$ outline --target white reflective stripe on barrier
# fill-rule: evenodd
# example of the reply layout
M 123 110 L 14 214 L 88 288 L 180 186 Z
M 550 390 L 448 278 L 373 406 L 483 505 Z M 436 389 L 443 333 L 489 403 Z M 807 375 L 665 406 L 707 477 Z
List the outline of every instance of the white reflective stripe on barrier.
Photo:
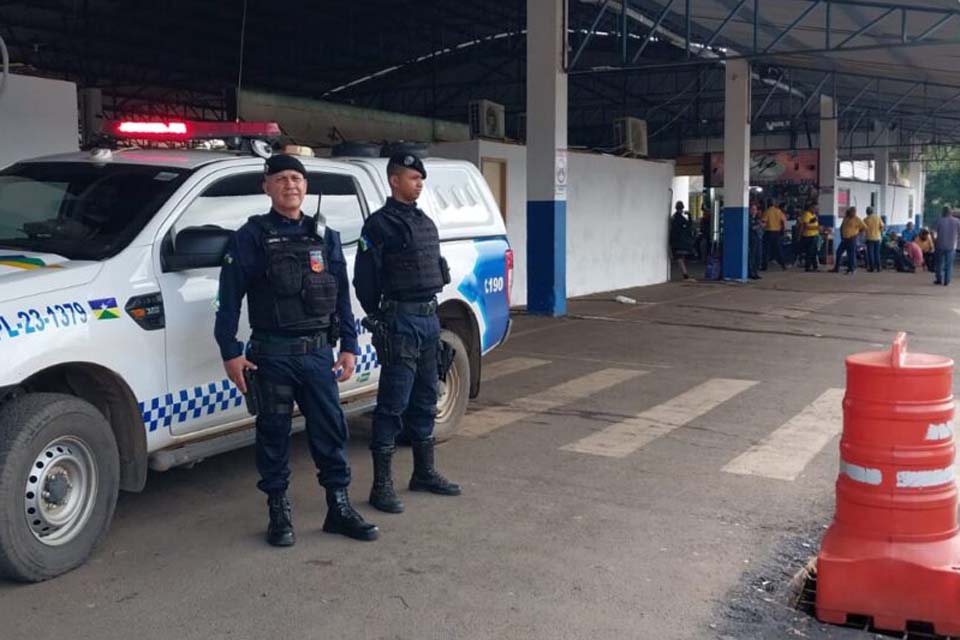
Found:
M 863 483 L 876 486 L 882 484 L 882 472 L 880 469 L 868 468 L 840 460 L 840 473 L 846 475 L 852 480 Z
M 950 439 L 953 435 L 954 429 L 953 420 L 942 423 L 934 423 L 929 425 L 926 437 L 926 441 L 937 441 Z
M 954 467 L 950 466 L 942 469 L 918 471 L 897 471 L 897 488 L 920 488 L 938 486 L 955 482 Z

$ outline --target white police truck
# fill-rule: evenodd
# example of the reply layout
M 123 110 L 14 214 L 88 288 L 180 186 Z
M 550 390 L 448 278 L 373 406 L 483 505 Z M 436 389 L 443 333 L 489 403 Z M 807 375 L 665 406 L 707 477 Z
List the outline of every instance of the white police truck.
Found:
M 0 574 L 19 581 L 41 581 L 81 565 L 109 529 L 119 490 L 138 492 L 145 486 L 148 468 L 161 471 L 253 443 L 253 422 L 237 389 L 227 380 L 212 333 L 218 285 L 220 252 L 230 234 L 251 216 L 269 210 L 269 200 L 262 190 L 263 159 L 244 152 L 133 148 L 76 153 L 21 161 L 0 171 L 0 355 L 5 363 L 0 371 Z M 448 438 L 479 389 L 481 358 L 508 338 L 512 257 L 500 212 L 481 174 L 469 162 L 427 159 L 428 176 L 420 205 L 437 224 L 453 281 L 441 292 L 439 310 L 444 338 L 458 354 L 439 399 L 437 436 Z M 351 272 L 363 220 L 383 204 L 388 193 L 384 160 L 377 158 L 325 159 L 303 157 L 310 185 L 304 212 L 321 212 L 329 226 L 339 231 Z M 359 324 L 364 313 L 354 297 L 359 342 L 356 375 L 340 387 L 346 413 L 369 410 L 374 404 L 379 370 L 369 334 Z M 118 134 L 127 126 L 134 137 L 188 136 L 194 123 L 117 123 Z M 243 134 L 254 135 L 255 125 L 244 123 Z M 250 335 L 244 319 L 240 339 Z

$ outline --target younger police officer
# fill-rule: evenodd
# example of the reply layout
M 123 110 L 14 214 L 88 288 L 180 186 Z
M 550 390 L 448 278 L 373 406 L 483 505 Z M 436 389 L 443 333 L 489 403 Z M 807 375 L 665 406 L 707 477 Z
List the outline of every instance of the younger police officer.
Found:
M 325 487 L 328 512 L 322 530 L 364 540 L 374 540 L 379 532 L 352 508 L 346 491 L 351 477 L 345 450 L 348 437 L 347 425 L 340 405 L 337 378 L 344 382 L 353 375 L 357 342 L 349 294 L 347 272 L 338 233 L 300 211 L 307 189 L 306 172 L 301 162 L 292 156 L 276 155 L 267 159 L 263 187 L 273 203 L 268 214 L 251 217 L 235 234 L 224 257 L 220 279 L 219 304 L 214 331 L 229 379 L 245 394 L 254 394 L 259 408 L 256 423 L 256 464 L 261 478 L 257 487 L 268 495 L 269 521 L 267 541 L 274 546 L 294 545 L 291 505 L 286 495 L 289 477 L 289 450 L 292 412 L 294 400 L 305 416 L 309 447 L 317 468 L 319 483 Z M 236 337 L 243 296 L 247 295 L 252 336 L 246 358 Z M 244 375 L 255 370 L 255 388 L 248 389 Z M 332 347 L 340 339 L 340 356 L 334 364 Z
M 399 154 L 390 158 L 387 169 L 392 195 L 381 209 L 370 216 L 363 228 L 355 269 L 354 283 L 359 301 L 374 324 L 374 344 L 381 367 L 377 404 L 373 417 L 371 446 L 374 468 L 374 478 L 369 504 L 382 511 L 396 514 L 404 510 L 392 483 L 391 463 L 396 437 L 404 426 L 412 433 L 414 468 L 408 489 L 444 495 L 460 495 L 460 487 L 445 478 L 435 470 L 433 433 L 438 391 L 438 353 L 441 329 L 438 317 L 436 296 L 450 280 L 449 269 L 441 256 L 438 231 L 433 221 L 415 206 L 427 175 L 421 160 L 412 154 Z

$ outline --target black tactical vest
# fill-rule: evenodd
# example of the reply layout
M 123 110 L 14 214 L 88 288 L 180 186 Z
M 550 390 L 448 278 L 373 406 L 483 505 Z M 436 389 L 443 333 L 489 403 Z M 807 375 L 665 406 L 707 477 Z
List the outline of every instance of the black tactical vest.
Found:
M 262 331 L 295 334 L 307 334 L 327 329 L 336 310 L 337 292 L 337 279 L 330 273 L 326 237 L 322 238 L 317 235 L 316 220 L 307 216 L 304 222 L 309 233 L 297 235 L 281 235 L 266 214 L 248 219 L 264 231 L 263 243 L 266 251 L 266 271 L 254 279 L 248 292 L 249 315 L 252 329 Z
M 450 280 L 449 271 L 445 262 L 440 253 L 439 237 L 437 227 L 430 218 L 420 211 L 409 215 L 387 208 L 382 212 L 405 231 L 403 241 L 397 246 L 384 248 L 383 259 L 383 297 L 387 300 L 400 300 L 421 299 L 437 294 Z

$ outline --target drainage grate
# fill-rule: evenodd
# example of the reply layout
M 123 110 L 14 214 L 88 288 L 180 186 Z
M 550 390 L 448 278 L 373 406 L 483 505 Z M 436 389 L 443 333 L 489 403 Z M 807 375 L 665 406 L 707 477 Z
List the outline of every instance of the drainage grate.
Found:
M 881 637 L 896 638 L 903 640 L 951 640 L 951 637 L 939 635 L 934 632 L 932 624 L 920 622 L 908 622 L 906 632 L 879 630 L 873 627 L 872 618 L 868 616 L 848 615 L 847 623 L 839 626 L 861 630 Z M 796 597 L 795 608 L 811 617 L 815 617 L 815 608 L 817 577 L 815 563 L 811 562 L 802 572 L 807 575 Z M 955 636 L 952 640 L 958 640 Z

